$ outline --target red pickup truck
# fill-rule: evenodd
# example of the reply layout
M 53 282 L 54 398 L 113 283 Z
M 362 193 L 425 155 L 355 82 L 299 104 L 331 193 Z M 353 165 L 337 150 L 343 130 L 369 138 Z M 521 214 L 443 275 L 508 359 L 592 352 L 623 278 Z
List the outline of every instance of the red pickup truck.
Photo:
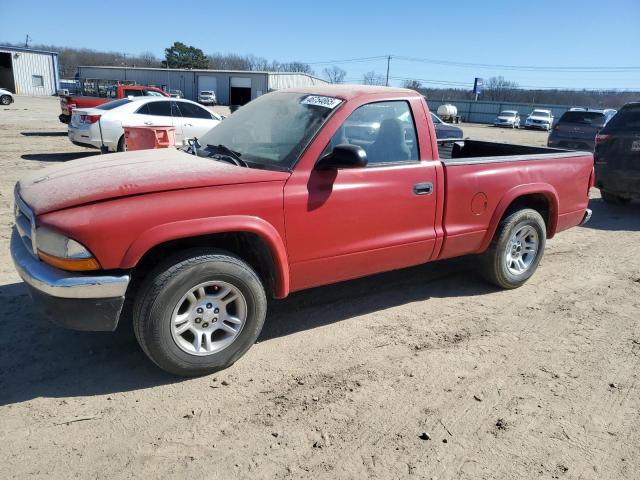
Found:
M 92 108 L 117 99 L 126 98 L 133 96 L 162 96 L 166 97 L 170 96 L 168 93 L 156 87 L 136 85 L 115 85 L 105 89 L 105 96 L 73 95 L 61 95 L 60 98 L 61 113 L 58 117 L 61 123 L 69 124 L 71 119 L 73 109 L 80 108 Z
M 123 311 L 132 313 L 133 327 L 142 348 L 159 367 L 176 374 L 200 375 L 228 367 L 244 354 L 258 336 L 265 320 L 268 296 L 280 299 L 295 291 L 436 260 L 476 253 L 485 278 L 503 288 L 518 288 L 536 271 L 549 237 L 589 220 L 588 192 L 594 181 L 591 153 L 465 140 L 437 141 L 425 98 L 412 90 L 358 86 L 337 86 L 286 90 L 266 94 L 243 107 L 192 145 L 192 153 L 175 150 L 135 151 L 72 161 L 35 172 L 15 185 L 16 225 L 11 244 L 13 260 L 36 303 L 59 325 L 82 330 L 115 330 Z

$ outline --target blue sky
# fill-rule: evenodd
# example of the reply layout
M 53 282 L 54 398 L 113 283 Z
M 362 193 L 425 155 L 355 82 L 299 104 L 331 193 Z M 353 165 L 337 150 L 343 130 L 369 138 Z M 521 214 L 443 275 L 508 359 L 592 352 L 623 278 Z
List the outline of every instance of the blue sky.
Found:
M 74 2 L 27 1 L 2 0 L 0 42 L 22 42 L 28 33 L 33 43 L 80 47 L 136 54 L 148 50 L 162 57 L 164 48 L 178 40 L 210 52 L 250 54 L 280 61 L 298 60 L 310 63 L 326 61 L 390 55 L 488 65 L 566 67 L 560 70 L 530 71 L 500 67 L 445 65 L 396 59 L 391 60 L 392 83 L 400 84 L 399 78 L 415 78 L 472 85 L 473 78 L 501 75 L 524 86 L 590 88 L 640 88 L 640 69 L 605 71 L 592 71 L 600 67 L 640 67 L 640 0 L 470 1 L 390 1 L 370 0 L 366 2 L 324 0 L 320 2 L 290 1 L 200 1 Z M 373 59 L 368 61 L 336 64 L 348 72 L 347 79 L 358 81 L 366 71 L 386 72 L 386 59 Z M 567 71 L 567 67 L 590 67 L 591 71 Z M 326 65 L 316 64 L 312 66 L 319 76 Z

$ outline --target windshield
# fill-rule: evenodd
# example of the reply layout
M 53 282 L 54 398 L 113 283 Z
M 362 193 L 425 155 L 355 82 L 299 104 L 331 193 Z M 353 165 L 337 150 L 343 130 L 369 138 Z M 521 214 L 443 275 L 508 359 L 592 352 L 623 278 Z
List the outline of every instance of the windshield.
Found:
M 131 102 L 131 100 L 127 99 L 120 99 L 118 100 L 112 101 L 98 106 L 95 108 L 102 110 L 111 110 Z
M 597 125 L 602 126 L 605 122 L 605 115 L 600 112 L 574 111 L 570 111 L 563 114 L 559 121 L 561 123 L 574 123 L 590 125 Z
M 508 117 L 514 117 L 516 114 L 516 112 L 514 111 L 502 111 L 499 116 Z
M 260 97 L 246 104 L 200 138 L 199 142 L 202 147 L 223 145 L 236 153 L 246 162 L 288 169 L 293 166 L 304 149 L 330 115 L 343 101 L 330 97 L 288 92 L 274 92 Z
M 532 116 L 538 116 L 545 117 L 549 117 L 549 112 L 545 111 L 538 110 L 534 110 L 531 115 Z

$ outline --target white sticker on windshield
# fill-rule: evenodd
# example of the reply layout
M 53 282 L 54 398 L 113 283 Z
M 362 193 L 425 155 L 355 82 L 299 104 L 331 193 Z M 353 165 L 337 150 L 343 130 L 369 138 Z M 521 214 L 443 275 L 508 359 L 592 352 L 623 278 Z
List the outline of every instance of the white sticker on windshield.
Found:
M 312 95 L 307 97 L 301 101 L 301 104 L 320 106 L 332 109 L 338 105 L 343 101 L 340 99 L 331 97 L 323 96 L 316 96 Z

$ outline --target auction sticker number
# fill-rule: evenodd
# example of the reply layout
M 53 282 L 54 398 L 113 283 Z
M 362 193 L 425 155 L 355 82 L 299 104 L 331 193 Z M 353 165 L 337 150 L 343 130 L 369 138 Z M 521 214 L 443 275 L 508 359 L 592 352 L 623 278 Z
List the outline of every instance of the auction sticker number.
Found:
M 319 96 L 312 96 L 305 97 L 301 102 L 301 104 L 309 105 L 320 106 L 331 109 L 335 108 L 338 105 L 343 101 L 335 97 Z

